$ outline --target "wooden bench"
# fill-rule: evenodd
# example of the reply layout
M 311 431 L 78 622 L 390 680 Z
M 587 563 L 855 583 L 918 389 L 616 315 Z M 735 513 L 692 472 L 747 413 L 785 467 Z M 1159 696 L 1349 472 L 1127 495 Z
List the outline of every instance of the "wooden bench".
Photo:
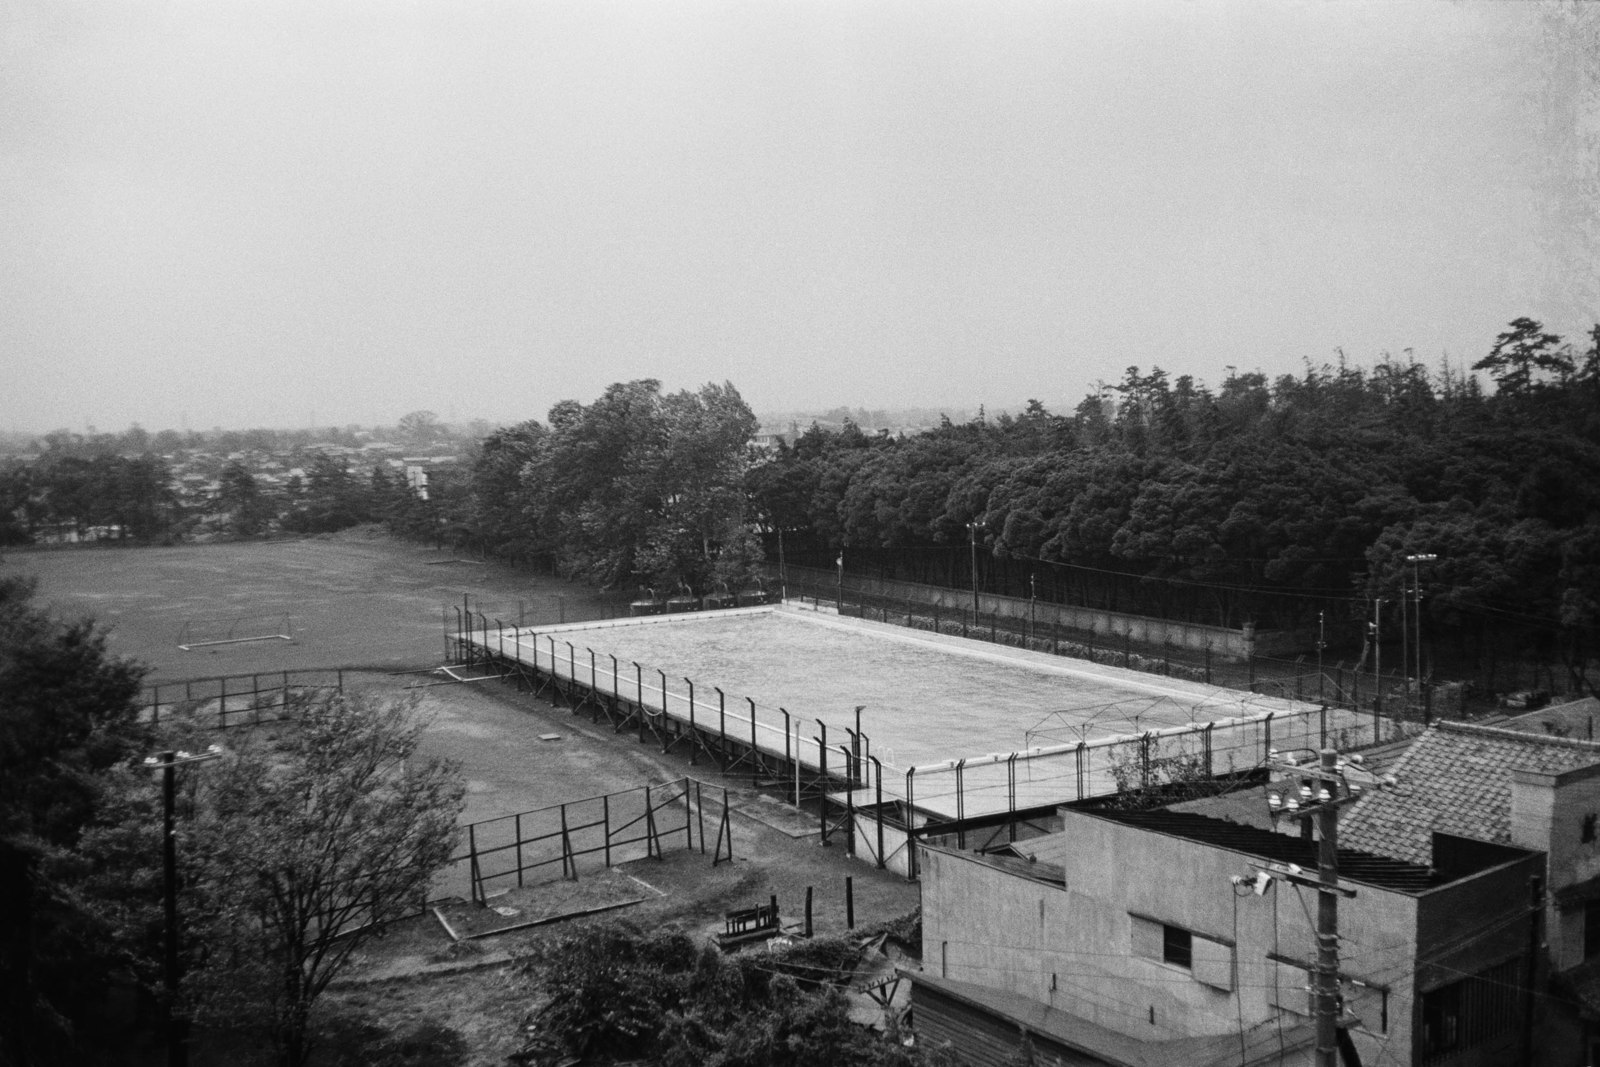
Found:
M 780 918 L 775 895 L 768 904 L 726 912 L 724 932 L 717 937 L 719 946 L 726 949 L 749 943 L 771 939 L 780 933 Z

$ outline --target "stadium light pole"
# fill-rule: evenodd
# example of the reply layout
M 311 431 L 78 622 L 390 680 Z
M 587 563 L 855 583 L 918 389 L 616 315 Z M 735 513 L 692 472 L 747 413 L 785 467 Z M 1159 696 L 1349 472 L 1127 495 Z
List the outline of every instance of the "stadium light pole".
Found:
M 971 556 L 972 588 L 972 594 L 974 618 L 974 626 L 976 626 L 979 610 L 978 575 L 976 560 L 976 534 L 978 530 L 986 528 L 986 523 L 979 521 L 973 521 L 966 524 L 969 534 L 969 540 Z
M 175 819 L 176 770 L 178 766 L 212 760 L 223 755 L 220 746 L 212 745 L 205 752 L 196 754 L 185 751 L 167 751 L 158 756 L 147 757 L 143 762 L 147 768 L 163 771 L 163 847 L 165 932 L 164 936 L 163 977 L 168 1052 L 167 1067 L 188 1067 L 188 1023 L 178 1010 L 177 997 L 182 974 L 178 922 L 178 888 Z

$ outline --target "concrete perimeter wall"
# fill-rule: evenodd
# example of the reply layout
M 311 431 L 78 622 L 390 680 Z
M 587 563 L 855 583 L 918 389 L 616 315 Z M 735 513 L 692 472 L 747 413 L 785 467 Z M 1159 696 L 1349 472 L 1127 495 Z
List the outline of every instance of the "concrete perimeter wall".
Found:
M 1300 647 L 1293 634 L 1273 632 L 1258 634 L 1249 622 L 1239 630 L 1082 607 L 980 593 L 978 599 L 980 612 L 1025 621 L 1032 618 L 1037 626 L 1057 625 L 1110 638 L 1127 638 L 1138 643 L 1205 651 L 1227 658 L 1243 660 L 1257 654 L 1272 655 Z M 845 593 L 890 598 L 950 611 L 951 615 L 972 609 L 972 592 L 901 581 L 845 574 Z M 789 578 L 817 586 L 833 587 L 838 579 L 834 573 L 820 568 L 788 567 Z

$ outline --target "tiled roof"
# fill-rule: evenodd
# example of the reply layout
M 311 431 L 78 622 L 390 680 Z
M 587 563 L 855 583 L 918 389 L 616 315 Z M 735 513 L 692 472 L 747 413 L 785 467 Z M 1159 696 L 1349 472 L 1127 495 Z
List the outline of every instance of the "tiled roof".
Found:
M 1339 845 L 1426 866 L 1432 863 L 1432 833 L 1439 832 L 1500 844 L 1510 844 L 1511 770 L 1522 768 L 1556 774 L 1600 762 L 1600 744 L 1459 723 L 1441 723 L 1417 738 L 1391 771 L 1399 781 L 1395 787 L 1374 792 L 1356 803 L 1340 821 Z

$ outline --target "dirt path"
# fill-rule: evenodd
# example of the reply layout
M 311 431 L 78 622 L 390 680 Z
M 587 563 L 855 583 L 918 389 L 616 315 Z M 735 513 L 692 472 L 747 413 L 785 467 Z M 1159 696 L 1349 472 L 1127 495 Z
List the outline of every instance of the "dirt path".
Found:
M 634 860 L 607 872 L 582 871 L 576 882 L 558 880 L 502 892 L 484 909 L 464 903 L 441 909 L 458 935 L 503 923 L 525 923 L 558 914 L 610 907 L 603 915 L 710 939 L 721 929 L 723 912 L 777 898 L 784 925 L 803 923 L 807 888 L 811 889 L 813 930 L 818 936 L 846 932 L 846 878 L 851 884 L 858 928 L 900 917 L 919 905 L 918 886 L 847 856 L 840 840 L 824 849 L 812 821 L 755 787 L 749 775 L 722 775 L 712 766 L 661 753 L 629 736 L 496 682 L 418 690 L 424 712 L 434 717 L 428 750 L 463 761 L 470 782 L 469 818 L 485 818 L 655 781 L 662 782 L 692 774 L 729 797 L 734 859 L 713 865 L 712 845 L 671 839 L 662 857 Z M 398 1032 L 428 1021 L 459 1033 L 470 1050 L 469 1065 L 499 1064 L 519 1045 L 517 1026 L 531 1005 L 531 994 L 509 965 L 534 942 L 562 933 L 573 920 L 456 942 L 432 915 L 396 926 L 372 945 L 349 976 L 331 991 L 323 1008 L 332 1015 Z M 400 678 L 367 675 L 365 684 L 398 689 Z

